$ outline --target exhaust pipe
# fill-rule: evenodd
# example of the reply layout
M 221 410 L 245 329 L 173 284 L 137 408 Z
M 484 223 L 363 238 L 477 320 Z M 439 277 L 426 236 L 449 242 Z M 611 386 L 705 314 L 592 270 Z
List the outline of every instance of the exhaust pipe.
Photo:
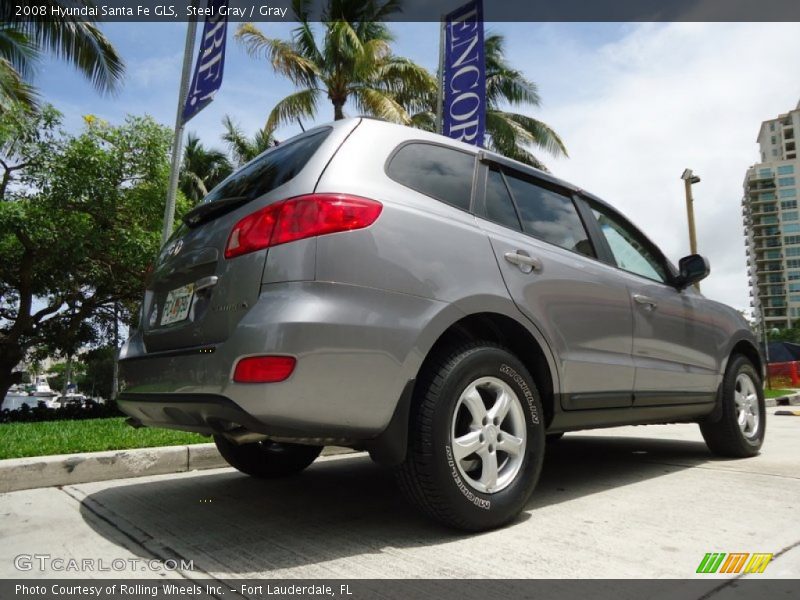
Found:
M 125 419 L 125 423 L 130 426 L 136 429 L 145 427 L 145 426 L 140 420 L 133 417 L 129 417 Z
M 243 428 L 239 428 L 231 431 L 226 431 L 221 434 L 227 439 L 238 445 L 260 442 L 268 439 L 268 436 L 255 432 L 250 431 Z

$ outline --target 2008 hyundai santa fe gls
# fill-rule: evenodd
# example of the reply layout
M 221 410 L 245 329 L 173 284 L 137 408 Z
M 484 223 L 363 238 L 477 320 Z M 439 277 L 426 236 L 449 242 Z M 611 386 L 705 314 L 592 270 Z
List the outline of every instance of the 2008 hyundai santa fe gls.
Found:
M 630 221 L 595 196 L 537 170 L 444 137 L 370 119 L 353 118 L 313 129 L 264 153 L 220 184 L 190 213 L 161 252 L 145 292 L 140 326 L 121 351 L 120 366 L 125 387 L 120 403 L 132 424 L 180 429 L 213 435 L 222 456 L 236 469 L 258 478 L 296 474 L 313 462 L 325 444 L 368 450 L 375 462 L 395 467 L 401 489 L 422 511 L 451 526 L 478 531 L 508 522 L 524 508 L 538 480 L 547 441 L 573 430 L 631 424 L 697 422 L 710 450 L 723 456 L 755 456 L 764 440 L 765 418 L 759 347 L 747 324 L 735 310 L 705 298 L 692 286 L 710 272 L 706 259 L 694 254 L 681 260 L 677 269 Z

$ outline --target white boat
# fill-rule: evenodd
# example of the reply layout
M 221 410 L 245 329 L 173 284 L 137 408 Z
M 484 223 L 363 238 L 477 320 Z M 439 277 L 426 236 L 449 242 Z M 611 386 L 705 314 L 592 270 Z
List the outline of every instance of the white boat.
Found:
M 46 377 L 41 375 L 36 377 L 34 391 L 30 393 L 18 386 L 12 386 L 3 400 L 1 409 L 6 410 L 17 410 L 26 404 L 31 408 L 35 408 L 39 402 L 43 402 L 49 408 L 57 408 L 59 404 L 56 399 L 60 395 L 51 389 Z
M 66 406 L 72 404 L 76 404 L 82 407 L 86 405 L 87 397 L 83 394 L 71 392 L 63 396 L 59 396 L 55 401 L 57 404 L 57 406 Z
M 51 399 L 58 396 L 59 394 L 50 388 L 47 378 L 42 375 L 36 376 L 35 385 L 35 391 L 30 395 L 40 398 L 47 399 Z
M 15 410 L 21 408 L 23 404 L 35 406 L 37 401 L 32 400 L 28 393 L 18 386 L 14 385 L 8 391 L 2 403 L 1 410 Z

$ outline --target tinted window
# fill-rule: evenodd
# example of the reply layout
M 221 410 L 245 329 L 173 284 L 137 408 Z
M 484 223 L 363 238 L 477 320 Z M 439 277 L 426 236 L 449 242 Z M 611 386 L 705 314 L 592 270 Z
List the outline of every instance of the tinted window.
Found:
M 514 176 L 506 175 L 506 179 L 516 205 L 524 232 L 555 245 L 592 257 L 596 255 L 573 202 L 570 197 Z
M 469 210 L 475 159 L 473 155 L 441 146 L 419 143 L 413 143 L 404 146 L 396 152 L 387 169 L 388 175 L 394 180 L 412 189 L 464 210 Z
M 622 269 L 657 281 L 666 282 L 668 278 L 666 269 L 657 254 L 651 249 L 649 244 L 639 232 L 624 224 L 610 213 L 600 208 L 594 207 L 592 210 L 609 245 L 618 267 Z
M 203 200 L 203 204 L 219 200 L 233 198 L 252 200 L 272 190 L 294 178 L 304 167 L 330 133 L 331 129 L 324 129 L 275 147 L 226 179 L 211 191 Z
M 488 172 L 486 185 L 485 208 L 485 215 L 487 219 L 521 232 L 521 228 L 517 214 L 502 175 L 497 169 L 492 169 Z

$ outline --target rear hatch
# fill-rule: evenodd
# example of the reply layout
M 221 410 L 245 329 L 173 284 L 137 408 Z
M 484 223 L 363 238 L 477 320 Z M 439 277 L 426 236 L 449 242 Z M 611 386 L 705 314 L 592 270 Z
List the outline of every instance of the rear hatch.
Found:
M 147 351 L 154 352 L 214 344 L 224 341 L 258 298 L 267 253 L 266 249 L 229 259 L 225 259 L 225 250 L 231 230 L 240 219 L 263 207 L 283 199 L 313 192 L 319 178 L 330 159 L 358 121 L 314 129 L 272 148 L 237 171 L 210 192 L 204 200 L 184 217 L 184 221 L 161 251 L 148 284 L 143 305 L 142 333 Z

